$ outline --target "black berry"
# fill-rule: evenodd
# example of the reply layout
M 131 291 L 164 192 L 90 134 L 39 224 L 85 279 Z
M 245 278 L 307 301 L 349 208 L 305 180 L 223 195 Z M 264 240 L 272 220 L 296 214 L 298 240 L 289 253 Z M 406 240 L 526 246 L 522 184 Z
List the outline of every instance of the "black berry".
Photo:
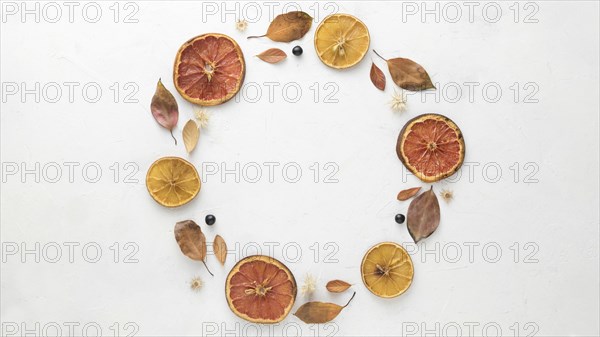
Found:
M 206 224 L 210 226 L 212 226 L 216 221 L 216 217 L 214 215 L 210 214 L 208 215 L 206 215 L 205 220 Z
M 299 46 L 295 46 L 292 51 L 293 54 L 297 56 L 299 56 L 303 53 L 303 49 Z
M 397 214 L 395 217 L 395 221 L 399 224 L 400 224 L 404 223 L 405 219 L 405 216 L 402 214 Z

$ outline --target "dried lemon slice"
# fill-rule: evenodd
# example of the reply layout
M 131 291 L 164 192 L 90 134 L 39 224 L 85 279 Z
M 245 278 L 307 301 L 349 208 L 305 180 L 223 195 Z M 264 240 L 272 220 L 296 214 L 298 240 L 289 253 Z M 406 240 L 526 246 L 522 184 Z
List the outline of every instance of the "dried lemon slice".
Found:
M 150 167 L 147 173 L 146 180 L 146 184 L 148 191 L 154 200 L 160 204 L 167 207 L 177 207 L 185 204 L 192 200 L 199 192 L 201 185 L 198 173 L 194 166 L 184 159 L 177 157 L 163 157 L 154 162 Z
M 374 294 L 380 297 L 389 298 L 395 297 L 400 295 L 408 289 L 412 282 L 414 271 L 413 264 L 410 256 L 402 246 L 392 242 L 384 242 L 371 247 L 362 260 L 361 268 L 362 280 L 366 287 Z
M 315 34 L 314 42 L 317 53 L 323 63 L 333 68 L 340 69 L 348 68 L 354 66 L 362 60 L 368 51 L 370 43 L 370 36 L 367 28 L 365 24 L 354 16 L 346 14 L 334 14 L 325 18 L 317 28 Z

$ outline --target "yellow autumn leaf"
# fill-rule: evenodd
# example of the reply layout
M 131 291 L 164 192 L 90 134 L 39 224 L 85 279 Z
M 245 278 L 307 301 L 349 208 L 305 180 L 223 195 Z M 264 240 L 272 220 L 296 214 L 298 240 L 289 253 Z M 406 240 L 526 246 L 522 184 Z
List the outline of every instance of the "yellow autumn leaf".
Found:
M 220 235 L 216 235 L 213 245 L 213 251 L 219 262 L 223 265 L 224 265 L 226 260 L 227 254 L 227 246 L 224 240 Z
M 199 129 L 197 124 L 194 120 L 190 119 L 185 125 L 183 129 L 183 138 L 187 153 L 191 153 L 197 145 L 199 137 Z

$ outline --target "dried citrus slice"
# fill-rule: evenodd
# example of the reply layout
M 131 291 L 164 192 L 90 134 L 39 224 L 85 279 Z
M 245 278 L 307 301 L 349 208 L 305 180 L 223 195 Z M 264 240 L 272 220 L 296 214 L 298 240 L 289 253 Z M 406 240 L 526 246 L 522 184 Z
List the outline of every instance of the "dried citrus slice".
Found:
M 237 43 L 231 38 L 223 34 L 211 33 L 198 36 L 188 41 L 181 46 L 176 57 L 173 76 L 176 89 L 187 100 L 198 105 L 211 106 L 221 104 L 232 98 L 239 90 L 243 82 L 245 71 L 245 63 L 242 51 Z
M 192 200 L 198 193 L 201 187 L 201 184 L 198 173 L 194 166 L 186 160 L 176 157 L 163 157 L 154 162 L 150 167 L 147 173 L 146 180 L 146 186 L 152 198 L 160 204 L 167 207 L 177 207 L 185 204 Z
M 386 298 L 390 298 L 398 296 L 405 292 L 411 285 L 414 273 L 413 264 L 409 255 L 403 247 L 393 242 L 384 242 L 376 245 L 369 249 L 362 260 L 361 269 L 363 284 L 374 294 L 380 297 Z
M 295 301 L 297 290 L 295 278 L 286 266 L 276 259 L 262 255 L 253 255 L 240 260 L 231 270 L 226 280 L 226 296 L 230 309 L 238 316 L 253 323 L 276 323 L 282 321 L 290 312 Z
M 402 163 L 416 176 L 424 182 L 434 182 L 452 175 L 459 169 L 463 162 L 465 153 L 465 143 L 461 132 L 457 125 L 447 117 L 437 114 L 425 114 L 416 117 L 407 122 L 399 135 L 396 148 L 397 154 Z
M 325 18 L 316 29 L 314 40 L 315 48 L 319 57 L 324 64 L 333 68 L 340 69 L 352 67 L 361 61 L 367 53 L 370 43 L 370 37 L 369 32 L 365 24 L 354 16 L 346 14 L 334 14 Z

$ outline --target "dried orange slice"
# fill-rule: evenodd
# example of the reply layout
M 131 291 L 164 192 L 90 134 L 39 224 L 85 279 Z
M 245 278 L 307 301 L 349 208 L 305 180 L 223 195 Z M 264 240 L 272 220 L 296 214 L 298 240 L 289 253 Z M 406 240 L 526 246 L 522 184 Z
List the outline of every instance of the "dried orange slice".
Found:
M 380 297 L 386 298 L 390 298 L 398 296 L 405 292 L 411 285 L 414 273 L 413 263 L 410 256 L 402 246 L 392 242 L 384 242 L 376 245 L 369 249 L 362 260 L 361 269 L 363 284 L 374 294 Z
M 456 124 L 447 117 L 437 114 L 425 114 L 416 117 L 407 122 L 399 135 L 396 148 L 397 154 L 402 163 L 416 176 L 424 182 L 435 182 L 452 175 L 458 170 L 464 161 L 465 151 L 465 145 L 462 133 Z
M 276 259 L 262 255 L 253 255 L 240 260 L 232 269 L 227 277 L 225 291 L 228 304 L 231 309 L 237 316 L 254 323 L 276 323 L 282 321 L 290 312 L 295 301 L 297 290 L 295 278 L 286 266 Z
M 210 33 L 192 38 L 181 46 L 176 57 L 173 74 L 175 87 L 182 97 L 193 103 L 205 106 L 214 106 L 225 102 L 232 98 L 239 90 L 243 82 L 245 71 L 245 63 L 242 51 L 237 43 L 230 37 L 222 34 Z
M 146 184 L 148 191 L 154 200 L 160 204 L 167 207 L 177 207 L 185 204 L 192 200 L 198 193 L 201 187 L 201 184 L 198 173 L 194 166 L 184 159 L 177 157 L 163 157 L 154 162 L 150 167 L 147 173 L 146 180 Z
M 323 63 L 330 67 L 338 69 L 342 69 L 351 67 L 359 63 L 364 57 L 369 49 L 370 41 L 370 37 L 369 32 L 365 24 L 354 16 L 346 14 L 334 14 L 325 18 L 316 29 L 314 40 L 315 48 L 319 57 Z

